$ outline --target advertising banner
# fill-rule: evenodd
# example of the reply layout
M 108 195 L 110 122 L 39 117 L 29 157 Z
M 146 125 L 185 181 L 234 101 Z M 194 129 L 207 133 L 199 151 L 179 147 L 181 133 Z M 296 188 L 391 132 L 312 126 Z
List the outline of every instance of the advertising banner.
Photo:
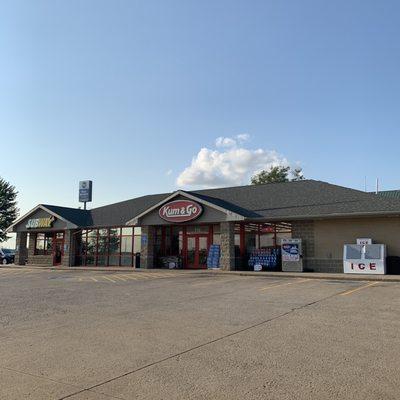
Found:
M 300 252 L 301 240 L 299 239 L 282 239 L 281 245 L 282 251 L 282 261 L 287 262 L 296 262 L 300 261 Z

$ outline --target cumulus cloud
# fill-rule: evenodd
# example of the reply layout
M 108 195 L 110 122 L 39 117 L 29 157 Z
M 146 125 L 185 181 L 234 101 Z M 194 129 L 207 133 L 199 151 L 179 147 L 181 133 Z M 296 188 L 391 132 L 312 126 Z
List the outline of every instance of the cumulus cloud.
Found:
M 234 139 L 227 137 L 218 137 L 215 142 L 216 146 L 219 147 L 232 147 L 236 145 L 236 141 Z
M 249 135 L 248 134 L 238 135 L 233 138 L 223 137 L 218 138 L 215 142 L 217 149 L 201 148 L 197 155 L 193 157 L 191 164 L 180 173 L 177 179 L 177 185 L 180 187 L 190 186 L 199 187 L 212 187 L 245 184 L 249 183 L 250 177 L 254 174 L 264 169 L 267 169 L 272 166 L 283 165 L 289 165 L 287 159 L 273 150 L 256 149 L 254 150 L 243 147 L 243 143 L 249 139 Z
M 249 140 L 250 139 L 250 135 L 246 133 L 242 134 L 240 134 L 236 136 L 236 140 L 237 139 L 239 143 L 242 143 Z
M 232 138 L 233 137 L 218 137 L 215 142 L 216 147 L 234 147 L 243 143 L 248 140 L 249 140 L 250 136 L 248 134 L 244 133 L 245 134 L 239 134 Z

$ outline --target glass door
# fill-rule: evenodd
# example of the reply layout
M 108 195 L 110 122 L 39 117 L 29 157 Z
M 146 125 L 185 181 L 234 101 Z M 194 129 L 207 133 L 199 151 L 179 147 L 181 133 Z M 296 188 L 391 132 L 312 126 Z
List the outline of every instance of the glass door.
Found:
M 62 258 L 64 250 L 64 234 L 62 231 L 61 233 L 57 233 L 54 235 L 53 242 L 54 242 L 53 249 L 53 265 L 56 266 L 60 265 L 62 262 Z
M 187 242 L 186 251 L 186 268 L 195 269 L 203 269 L 207 267 L 208 243 L 208 235 L 200 234 L 188 234 L 186 238 Z
M 187 238 L 187 253 L 186 258 L 187 262 L 186 263 L 187 268 L 196 268 L 196 237 L 193 235 L 188 235 Z
M 208 236 L 201 236 L 199 235 L 197 239 L 198 239 L 198 247 L 197 245 L 198 253 L 198 268 L 205 269 L 207 268 L 208 245 Z

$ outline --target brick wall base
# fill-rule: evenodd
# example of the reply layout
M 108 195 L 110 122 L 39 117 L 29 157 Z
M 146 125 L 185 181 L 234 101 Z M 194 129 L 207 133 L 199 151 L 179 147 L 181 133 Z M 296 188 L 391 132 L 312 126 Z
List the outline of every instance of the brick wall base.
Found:
M 319 272 L 330 273 L 343 273 L 343 260 L 339 259 L 307 259 L 305 265 L 305 271 Z

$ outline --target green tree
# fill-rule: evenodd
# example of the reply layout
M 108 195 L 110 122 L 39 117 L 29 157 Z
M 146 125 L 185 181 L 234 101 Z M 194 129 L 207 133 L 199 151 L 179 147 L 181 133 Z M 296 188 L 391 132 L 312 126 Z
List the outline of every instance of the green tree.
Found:
M 291 171 L 292 177 L 292 181 L 298 181 L 303 180 L 305 179 L 302 170 L 302 168 L 295 168 L 295 169 Z
M 19 211 L 17 207 L 16 196 L 17 198 L 17 192 L 14 186 L 0 177 L 0 242 L 6 241 L 9 238 L 6 233 L 6 229 L 12 224 L 17 217 Z
M 251 177 L 251 184 L 257 185 L 260 184 L 280 182 L 289 182 L 288 174 L 289 176 L 290 167 L 280 166 L 275 166 L 270 168 L 267 170 L 263 170 L 257 174 Z
M 273 183 L 282 182 L 297 181 L 305 179 L 302 172 L 302 168 L 297 168 L 293 170 L 288 166 L 273 166 L 267 170 L 263 170 L 251 177 L 251 184 L 258 185 L 258 184 Z M 292 179 L 290 179 L 289 175 L 292 175 Z

